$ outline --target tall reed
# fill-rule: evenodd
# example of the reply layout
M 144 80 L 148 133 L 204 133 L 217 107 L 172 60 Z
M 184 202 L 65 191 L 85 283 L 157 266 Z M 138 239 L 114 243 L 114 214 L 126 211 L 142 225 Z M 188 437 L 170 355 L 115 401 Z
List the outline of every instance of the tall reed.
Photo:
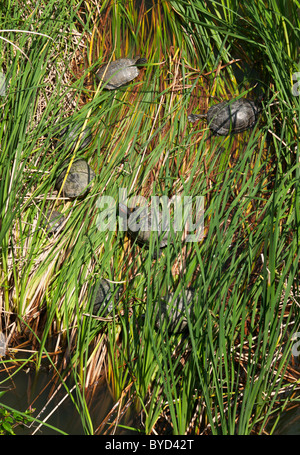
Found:
M 5 17 L 5 29 L 12 30 L 15 23 L 26 24 L 22 28 L 40 33 L 4 32 L 9 42 L 0 39 L 2 62 L 10 85 L 3 102 L 1 129 L 1 236 L 1 330 L 9 338 L 8 356 L 1 361 L 8 367 L 12 346 L 17 352 L 20 335 L 29 337 L 36 368 L 40 368 L 45 355 L 61 382 L 71 375 L 76 393 L 63 384 L 81 417 L 85 433 L 112 432 L 126 424 L 148 434 L 239 434 L 264 433 L 269 418 L 297 399 L 298 370 L 291 367 L 291 347 L 299 326 L 299 222 L 298 97 L 292 95 L 299 29 L 295 2 L 255 1 L 242 4 L 233 0 L 218 2 L 159 1 L 137 7 L 135 2 L 96 2 L 72 0 L 70 7 L 62 2 L 49 2 L 20 9 L 12 2 Z M 106 195 L 119 202 L 119 188 L 126 188 L 129 196 L 181 196 L 204 197 L 205 236 L 200 242 L 184 243 L 183 232 L 174 232 L 162 255 L 154 260 L 154 241 L 142 248 L 117 228 L 111 232 L 98 230 L 99 196 Z M 216 102 L 242 95 L 261 100 L 263 109 L 257 126 L 234 137 L 212 137 L 204 120 L 191 125 L 186 118 L 190 112 L 203 113 Z M 70 201 L 58 196 L 53 184 L 66 159 L 85 157 L 97 174 L 90 192 L 83 200 Z M 149 61 L 136 80 L 112 93 L 96 85 L 94 72 L 101 64 L 117 57 L 144 55 Z M 187 313 L 187 333 L 170 332 L 166 324 L 155 325 L 164 298 L 170 291 L 183 298 L 186 309 L 185 289 L 194 288 L 193 311 Z M 90 146 L 81 152 L 60 148 L 52 141 L 56 130 L 74 122 L 88 123 L 95 135 Z M 119 409 L 115 417 L 111 412 L 102 423 L 91 420 L 89 387 L 105 376 Z M 110 319 L 103 312 L 101 320 L 92 317 L 95 284 L 105 277 L 123 291 Z M 59 208 L 67 218 L 62 233 L 49 237 L 45 229 L 43 212 Z M 134 410 L 130 423 L 121 420 L 129 406 Z

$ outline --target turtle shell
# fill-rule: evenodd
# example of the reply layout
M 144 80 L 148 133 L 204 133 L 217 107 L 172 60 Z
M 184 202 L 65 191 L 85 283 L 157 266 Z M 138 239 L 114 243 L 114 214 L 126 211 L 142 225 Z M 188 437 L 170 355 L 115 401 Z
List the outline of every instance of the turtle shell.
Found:
M 81 159 L 74 162 L 71 167 L 69 171 L 65 182 L 63 186 L 62 193 L 65 197 L 71 198 L 84 197 L 88 193 L 90 189 L 89 187 L 91 182 L 94 178 L 95 174 L 86 161 Z M 60 190 L 67 172 L 68 166 L 62 173 L 61 173 L 56 181 L 55 187 L 58 192 Z
M 57 144 L 63 145 L 72 152 L 74 151 L 78 140 L 80 135 L 80 141 L 77 150 L 81 150 L 88 146 L 92 140 L 91 128 L 87 127 L 82 131 L 82 125 L 78 124 L 67 126 L 60 131 L 56 140 Z
M 255 103 L 251 100 L 240 98 L 234 101 L 225 101 L 212 106 L 207 113 L 207 122 L 211 130 L 217 135 L 227 135 L 230 133 L 238 133 L 253 127 L 257 121 L 259 110 Z
M 152 230 L 153 232 L 152 236 L 155 236 L 156 231 L 159 238 L 159 249 L 166 247 L 168 243 L 169 231 L 165 230 L 164 234 L 162 236 L 163 222 L 163 218 L 161 212 L 158 212 L 156 218 L 156 213 L 150 211 L 145 207 L 138 208 L 133 211 L 127 210 L 127 207 L 123 204 L 119 204 L 121 218 L 122 217 L 128 216 L 128 232 L 130 236 L 136 239 L 139 244 L 144 244 L 149 246 Z
M 147 63 L 147 59 L 143 58 L 137 58 L 133 59 L 127 58 L 121 58 L 112 62 L 101 67 L 99 71 L 96 72 L 96 77 L 100 82 L 105 83 L 105 88 L 109 90 L 113 90 L 123 85 L 128 83 L 134 79 L 139 75 L 139 69 L 137 65 L 141 65 Z
M 45 215 L 47 221 L 46 224 L 46 229 L 48 234 L 54 234 L 58 231 L 65 220 L 65 216 L 60 212 L 56 210 L 49 210 Z
M 169 333 L 182 332 L 187 329 L 188 325 L 186 314 L 186 310 L 185 306 L 184 299 L 180 294 L 174 298 L 175 293 L 169 293 L 166 297 L 160 301 L 160 307 L 156 314 L 155 324 L 157 328 L 161 327 L 164 322 L 166 323 Z M 194 289 L 188 289 L 184 291 L 185 293 L 186 305 L 188 306 L 189 316 L 192 317 L 193 307 L 192 300 L 193 300 L 195 293 Z
M 93 309 L 93 314 L 98 315 L 101 309 L 106 307 L 105 314 L 112 312 L 114 303 L 113 294 L 116 288 L 115 285 L 110 283 L 104 279 L 102 279 L 94 286 L 94 291 L 93 298 L 95 299 Z M 121 287 L 120 289 L 116 291 L 116 298 L 118 299 L 121 291 Z

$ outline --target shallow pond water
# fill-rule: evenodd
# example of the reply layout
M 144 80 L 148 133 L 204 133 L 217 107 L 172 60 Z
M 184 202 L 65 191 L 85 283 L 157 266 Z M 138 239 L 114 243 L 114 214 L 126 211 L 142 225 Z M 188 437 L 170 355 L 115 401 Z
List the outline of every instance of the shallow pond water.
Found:
M 298 404 L 296 407 L 287 411 L 285 411 L 280 419 L 278 424 L 274 433 L 274 435 L 300 435 L 300 407 Z
M 57 428 L 70 435 L 83 435 L 85 434 L 79 413 L 71 399 L 67 394 L 65 388 L 61 387 L 50 401 L 49 396 L 53 383 L 52 378 L 50 374 L 42 371 L 37 374 L 31 371 L 27 372 L 21 370 L 10 380 L 0 384 L 0 392 L 6 390 L 6 392 L 1 398 L 1 403 L 23 412 L 30 407 L 35 409 L 33 416 L 38 417 L 40 421 L 45 419 L 47 423 Z M 88 403 L 90 414 L 95 430 L 111 410 L 115 402 L 110 393 L 109 389 L 105 383 L 101 383 L 95 390 L 91 398 L 91 402 Z M 300 406 L 296 406 L 292 409 L 284 412 L 276 428 L 275 435 L 300 435 Z M 15 428 L 16 434 L 58 435 L 59 432 L 44 425 L 40 427 L 36 422 L 28 426 Z M 136 435 L 137 432 L 118 427 L 115 434 L 132 435 Z M 7 373 L 0 373 L 0 382 L 7 378 Z M 69 389 L 73 388 L 68 384 Z
M 0 392 L 5 392 L 0 399 L 0 409 L 2 404 L 20 412 L 24 412 L 28 409 L 34 409 L 32 416 L 40 421 L 44 422 L 48 425 L 41 425 L 36 421 L 27 426 L 14 428 L 15 434 L 26 435 L 56 435 L 63 432 L 69 435 L 86 435 L 81 416 L 85 414 L 75 405 L 82 402 L 82 392 L 77 389 L 71 381 L 71 374 L 64 384 L 61 379 L 55 380 L 53 373 L 49 373 L 47 360 L 38 373 L 32 368 L 14 370 L 16 364 L 21 364 L 18 360 L 7 363 L 0 358 Z M 119 409 L 116 405 L 116 400 L 112 395 L 109 387 L 104 378 L 94 386 L 85 391 L 85 400 L 93 428 L 92 433 L 101 435 L 105 434 L 114 435 L 132 435 L 137 436 L 142 429 L 140 420 L 134 404 L 130 404 L 121 420 L 118 420 L 118 426 L 112 426 L 112 423 L 117 416 Z M 294 407 L 282 413 L 273 435 L 300 435 L 300 403 L 295 402 Z M 275 417 L 268 422 L 266 430 L 270 434 Z M 293 368 L 298 368 L 298 364 L 293 364 Z M 122 400 L 123 407 L 126 400 Z M 104 420 L 105 424 L 101 425 Z
M 45 422 L 57 428 L 70 435 L 81 435 L 85 434 L 78 410 L 63 386 L 59 387 L 59 381 L 57 387 L 53 385 L 52 376 L 44 371 L 37 373 L 31 371 L 27 372 L 21 370 L 9 380 L 1 382 L 7 378 L 7 373 L 0 373 L 0 391 L 7 391 L 1 398 L 1 403 L 19 411 L 23 412 L 30 407 L 35 409 L 33 416 L 37 417 L 41 420 L 47 419 Z M 96 387 L 87 403 L 89 407 L 90 415 L 95 431 L 113 407 L 114 401 L 105 382 Z M 23 428 L 17 427 L 14 431 L 18 434 L 22 434 L 57 435 L 59 432 L 44 425 L 40 427 L 36 422 L 31 425 Z M 52 399 L 49 398 L 54 386 L 55 394 Z M 76 390 L 73 390 L 73 395 L 76 400 Z M 72 387 L 69 383 L 67 388 L 72 389 Z M 120 429 L 117 429 L 116 434 L 120 433 Z

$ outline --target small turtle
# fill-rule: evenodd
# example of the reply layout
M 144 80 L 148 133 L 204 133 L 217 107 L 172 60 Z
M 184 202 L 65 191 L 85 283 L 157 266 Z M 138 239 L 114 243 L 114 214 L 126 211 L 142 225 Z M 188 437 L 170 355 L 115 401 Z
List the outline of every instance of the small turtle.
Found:
M 209 108 L 207 114 L 199 115 L 195 114 L 191 114 L 188 116 L 188 120 L 193 123 L 199 119 L 206 117 L 209 128 L 215 133 L 213 134 L 225 136 L 231 133 L 239 133 L 253 127 L 257 121 L 260 110 L 258 106 L 251 100 L 243 98 L 240 98 L 233 101 L 225 101 L 217 104 Z
M 151 235 L 151 230 L 155 236 L 156 231 L 159 238 L 159 249 L 166 247 L 168 243 L 169 231 L 165 228 L 165 232 L 162 230 L 164 226 L 163 219 L 162 212 L 148 211 L 146 207 L 137 208 L 136 210 L 132 211 L 127 209 L 127 206 L 119 202 L 119 212 L 120 216 L 127 224 L 124 225 L 128 227 L 128 232 L 130 236 L 136 239 L 138 244 L 145 245 L 149 247 Z M 164 233 L 161 237 L 163 231 Z
M 95 175 L 94 171 L 90 167 L 86 161 L 81 159 L 74 162 L 71 167 L 68 173 L 65 183 L 63 184 L 68 168 L 67 166 L 62 173 L 61 173 L 56 181 L 55 186 L 56 190 L 60 191 L 63 183 L 62 194 L 66 197 L 73 199 L 79 197 L 84 197 L 89 191 L 89 186 Z
M 95 300 L 93 308 L 93 314 L 98 315 L 101 309 L 106 307 L 105 311 L 105 315 L 112 312 L 114 303 L 113 294 L 115 293 L 115 297 L 118 300 L 121 292 L 121 288 L 116 291 L 116 286 L 110 283 L 104 279 L 101 279 L 94 287 L 94 291 L 93 297 Z
M 64 222 L 66 218 L 65 217 L 62 213 L 56 210 L 49 210 L 43 215 L 45 216 L 47 221 L 46 223 L 47 233 L 50 234 L 54 234 L 59 231 L 60 228 Z
M 105 88 L 108 90 L 113 90 L 123 85 L 128 83 L 134 79 L 138 76 L 140 71 L 138 67 L 145 65 L 147 63 L 147 59 L 138 57 L 133 59 L 127 58 L 121 58 L 114 61 L 105 65 L 99 69 L 96 73 L 96 77 L 99 82 L 105 83 Z
M 165 320 L 169 333 L 179 332 L 183 332 L 187 329 L 188 325 L 186 314 L 186 309 L 184 299 L 180 294 L 174 299 L 174 293 L 169 293 L 165 298 L 160 301 L 160 307 L 157 311 L 156 315 L 155 324 L 157 328 L 161 327 Z M 195 295 L 194 289 L 187 289 L 185 292 L 186 305 L 188 306 L 189 316 L 192 317 L 193 307 L 192 301 Z
M 71 125 L 67 126 L 61 130 L 58 134 L 58 138 L 56 138 L 56 143 L 63 145 L 72 152 L 75 150 L 76 145 L 79 138 L 80 137 L 79 145 L 77 150 L 81 150 L 88 146 L 92 140 L 91 129 L 87 126 L 82 132 L 82 125 L 78 124 L 74 124 L 76 125 Z

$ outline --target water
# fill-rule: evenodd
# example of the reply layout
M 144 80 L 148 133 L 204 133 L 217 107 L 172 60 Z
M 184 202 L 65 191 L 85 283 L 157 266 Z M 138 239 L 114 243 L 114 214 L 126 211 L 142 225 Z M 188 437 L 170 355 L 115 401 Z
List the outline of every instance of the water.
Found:
M 74 404 L 69 396 L 67 396 L 65 388 L 61 387 L 51 401 L 49 398 L 50 392 L 57 389 L 60 382 L 54 387 L 52 377 L 49 373 L 42 371 L 37 374 L 32 371 L 26 372 L 22 370 L 14 376 L 0 385 L 0 392 L 4 390 L 8 391 L 1 398 L 1 403 L 5 404 L 15 409 L 23 412 L 30 407 L 35 409 L 33 416 L 37 418 L 38 414 L 40 420 L 45 420 L 53 411 L 53 413 L 45 422 L 71 435 L 85 435 L 80 416 Z M 103 420 L 111 410 L 115 403 L 105 382 L 101 382 L 93 392 L 87 394 L 87 402 L 95 431 Z M 300 406 L 296 405 L 293 409 L 284 412 L 276 428 L 275 435 L 300 435 Z M 29 426 L 15 428 L 14 431 L 18 434 L 58 435 L 59 432 L 44 425 L 38 429 L 39 424 L 34 423 Z M 136 435 L 136 431 L 124 430 L 119 426 L 115 434 L 131 435 Z M 7 378 L 7 373 L 0 374 L 0 382 Z M 71 384 L 68 384 L 68 389 L 72 388 Z M 74 399 L 77 396 L 73 392 Z M 271 429 L 271 423 L 269 429 Z
M 60 380 L 55 386 L 51 374 L 42 371 L 37 374 L 33 372 L 20 371 L 14 376 L 0 385 L 0 391 L 6 390 L 6 392 L 1 398 L 1 403 L 23 412 L 30 407 L 35 409 L 33 416 L 43 420 L 50 416 L 46 422 L 70 435 L 84 435 L 84 431 L 80 416 L 74 404 L 62 385 L 59 389 Z M 94 427 L 94 431 L 98 427 L 111 409 L 114 404 L 114 401 L 105 383 L 101 383 L 93 392 L 87 395 L 87 403 L 90 409 L 90 414 Z M 37 423 L 34 423 L 29 426 L 24 428 L 18 427 L 13 430 L 18 434 L 31 434 L 56 435 L 60 433 L 46 426 L 39 428 Z M 0 373 L 0 382 L 7 378 L 7 373 Z M 49 399 L 51 391 L 57 391 L 53 399 Z M 73 395 L 76 400 L 76 391 L 74 391 Z M 73 388 L 68 383 L 68 389 Z
M 298 405 L 297 404 L 294 408 L 284 412 L 282 416 L 279 421 L 279 422 L 274 433 L 276 435 L 300 435 L 300 406 Z

